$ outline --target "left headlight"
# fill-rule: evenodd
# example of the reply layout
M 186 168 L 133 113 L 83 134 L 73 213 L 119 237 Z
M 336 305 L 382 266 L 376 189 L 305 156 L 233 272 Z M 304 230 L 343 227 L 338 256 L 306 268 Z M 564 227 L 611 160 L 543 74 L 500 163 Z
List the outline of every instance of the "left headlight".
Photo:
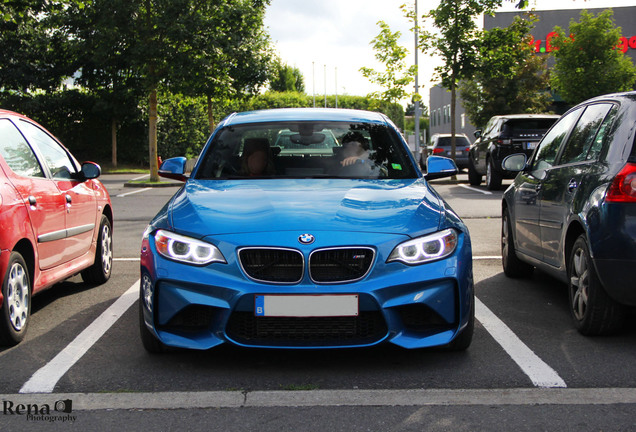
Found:
M 161 255 L 169 259 L 190 264 L 199 265 L 204 265 L 215 262 L 226 263 L 226 260 L 218 248 L 211 244 L 200 240 L 180 235 L 164 230 L 158 230 L 154 235 L 156 249 Z
M 457 246 L 458 236 L 456 231 L 452 229 L 446 229 L 446 230 L 422 237 L 407 241 L 398 245 L 392 252 L 387 261 L 387 262 L 400 261 L 410 265 L 416 265 L 444 258 L 453 253 Z

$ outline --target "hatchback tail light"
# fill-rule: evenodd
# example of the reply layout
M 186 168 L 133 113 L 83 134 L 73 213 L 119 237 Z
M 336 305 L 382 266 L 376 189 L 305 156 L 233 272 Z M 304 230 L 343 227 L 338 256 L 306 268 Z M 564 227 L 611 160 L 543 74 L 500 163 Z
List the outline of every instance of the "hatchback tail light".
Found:
M 433 154 L 439 154 L 444 152 L 445 151 L 441 148 L 434 148 L 433 150 Z
M 614 179 L 608 190 L 605 200 L 608 202 L 636 202 L 636 163 L 627 163 Z

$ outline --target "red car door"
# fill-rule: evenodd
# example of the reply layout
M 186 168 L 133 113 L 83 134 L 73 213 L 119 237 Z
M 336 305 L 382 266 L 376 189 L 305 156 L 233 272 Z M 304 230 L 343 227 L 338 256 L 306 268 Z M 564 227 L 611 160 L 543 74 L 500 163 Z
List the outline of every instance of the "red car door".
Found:
M 92 188 L 92 182 L 79 181 L 77 174 L 79 170 L 79 165 L 57 141 L 40 128 L 28 122 L 24 121 L 20 123 L 20 127 L 32 144 L 37 147 L 50 173 L 63 201 L 66 211 L 66 235 L 65 248 L 61 253 L 65 262 L 80 257 L 89 251 L 96 229 L 97 219 L 97 203 L 95 194 Z
M 0 119 L 0 151 L 6 164 L 5 172 L 8 179 L 18 192 L 28 210 L 38 255 L 40 269 L 48 269 L 64 262 L 64 251 L 66 232 L 66 205 L 63 196 L 54 181 L 45 177 L 45 173 L 38 161 L 33 150 L 22 135 L 11 121 L 7 119 Z

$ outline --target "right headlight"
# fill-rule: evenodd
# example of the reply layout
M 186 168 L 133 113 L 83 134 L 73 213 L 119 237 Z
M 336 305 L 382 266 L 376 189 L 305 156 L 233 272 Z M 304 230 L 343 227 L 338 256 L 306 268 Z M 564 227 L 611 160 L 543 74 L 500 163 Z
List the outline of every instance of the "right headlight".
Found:
M 190 264 L 199 265 L 205 265 L 214 262 L 226 263 L 225 258 L 217 247 L 209 243 L 196 239 L 184 236 L 164 230 L 158 230 L 154 236 L 156 250 L 163 256 L 169 259 Z
M 456 248 L 458 239 L 457 232 L 453 229 L 446 229 L 446 230 L 404 242 L 395 247 L 388 259 L 387 262 L 400 261 L 410 265 L 416 265 L 444 258 L 452 254 Z

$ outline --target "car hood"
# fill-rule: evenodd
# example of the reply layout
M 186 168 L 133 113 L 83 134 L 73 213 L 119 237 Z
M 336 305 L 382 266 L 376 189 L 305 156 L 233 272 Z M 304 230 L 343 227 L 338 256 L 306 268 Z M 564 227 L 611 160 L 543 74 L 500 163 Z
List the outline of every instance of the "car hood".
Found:
M 167 208 L 168 214 L 163 215 L 175 231 L 200 238 L 211 235 L 239 233 L 283 231 L 305 231 L 312 230 L 403 234 L 413 236 L 421 235 L 438 230 L 445 211 L 444 203 L 429 187 L 423 179 L 397 180 L 297 179 L 265 179 L 239 181 L 191 180 L 175 195 Z

